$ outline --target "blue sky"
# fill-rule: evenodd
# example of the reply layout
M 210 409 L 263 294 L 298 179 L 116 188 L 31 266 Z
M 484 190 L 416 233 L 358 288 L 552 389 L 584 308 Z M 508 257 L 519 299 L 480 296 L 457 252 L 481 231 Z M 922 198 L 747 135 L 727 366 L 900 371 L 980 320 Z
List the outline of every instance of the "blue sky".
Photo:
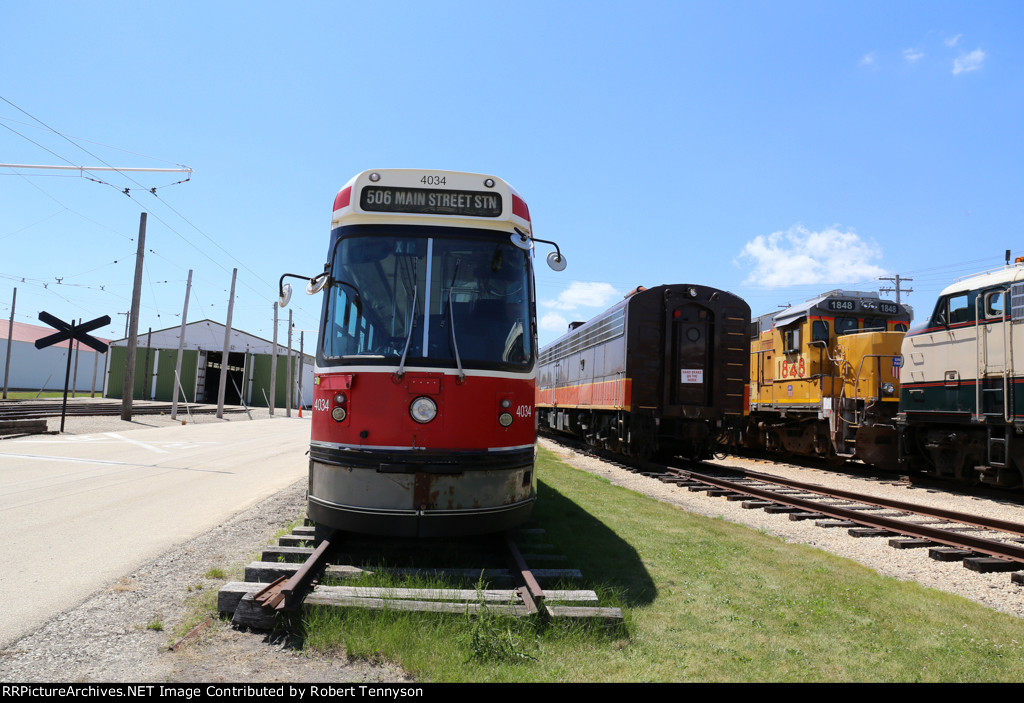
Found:
M 41 309 L 66 319 L 109 314 L 115 322 L 99 334 L 121 338 L 130 303 L 139 212 L 149 212 L 140 330 L 179 325 L 188 268 L 196 269 L 188 319 L 225 319 L 232 267 L 239 269 L 234 326 L 270 338 L 277 279 L 284 271 L 312 275 L 324 264 L 333 196 L 352 175 L 367 168 L 418 167 L 491 173 L 512 182 L 529 204 L 537 237 L 558 240 L 570 266 L 558 274 L 537 263 L 541 344 L 557 339 L 569 320 L 591 318 L 637 285 L 693 282 L 724 288 L 745 297 L 756 315 L 833 288 L 878 290 L 880 276 L 913 277 L 908 302 L 927 315 L 939 290 L 959 276 L 1002 265 L 1005 249 L 1024 256 L 1021 232 L 1024 161 L 1024 5 L 1018 2 L 501 2 L 79 3 L 6 1 L 0 7 L 5 33 L 0 54 L 0 163 L 193 167 L 191 181 L 173 186 L 177 175 L 97 173 L 103 184 L 69 173 L 0 169 L 0 318 L 8 319 L 13 287 L 18 289 L 16 320 L 35 323 Z M 295 330 L 317 328 L 320 298 L 294 297 Z

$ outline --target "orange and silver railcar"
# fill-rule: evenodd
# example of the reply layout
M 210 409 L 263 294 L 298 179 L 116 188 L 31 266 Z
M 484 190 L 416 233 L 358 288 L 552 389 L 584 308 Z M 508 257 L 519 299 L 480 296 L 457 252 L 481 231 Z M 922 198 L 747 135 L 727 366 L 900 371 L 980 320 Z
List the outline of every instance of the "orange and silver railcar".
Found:
M 702 459 L 739 430 L 743 417 L 749 341 L 747 334 L 750 318 L 749 306 L 739 296 L 703 285 L 679 284 L 632 291 L 624 300 L 588 322 L 574 324 L 567 334 L 541 350 L 537 386 L 538 423 L 554 431 L 571 434 L 593 445 L 630 456 L 645 458 L 678 455 Z

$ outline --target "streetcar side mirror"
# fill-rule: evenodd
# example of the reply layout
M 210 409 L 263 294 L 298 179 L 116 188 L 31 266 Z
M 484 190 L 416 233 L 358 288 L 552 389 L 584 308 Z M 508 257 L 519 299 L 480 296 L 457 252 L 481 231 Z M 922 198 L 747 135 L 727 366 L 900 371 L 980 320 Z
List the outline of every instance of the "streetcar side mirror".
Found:
M 530 238 L 525 234 L 517 229 L 516 232 L 511 235 L 510 240 L 517 247 L 526 251 L 530 251 L 532 247 Z
M 324 272 L 309 280 L 305 288 L 307 294 L 313 295 L 323 290 L 329 281 L 329 277 L 326 272 Z
M 515 228 L 515 233 L 511 235 L 511 242 L 517 247 L 526 251 L 530 251 L 532 247 L 532 242 L 539 242 L 551 244 L 555 247 L 555 251 L 548 254 L 546 258 L 548 264 L 551 269 L 557 272 L 565 269 L 567 264 L 566 259 L 561 253 L 557 243 L 549 240 L 541 240 L 536 238 L 532 238 L 517 228 Z
M 278 304 L 282 308 L 286 307 L 290 301 L 292 296 L 292 286 L 286 283 L 280 286 Z

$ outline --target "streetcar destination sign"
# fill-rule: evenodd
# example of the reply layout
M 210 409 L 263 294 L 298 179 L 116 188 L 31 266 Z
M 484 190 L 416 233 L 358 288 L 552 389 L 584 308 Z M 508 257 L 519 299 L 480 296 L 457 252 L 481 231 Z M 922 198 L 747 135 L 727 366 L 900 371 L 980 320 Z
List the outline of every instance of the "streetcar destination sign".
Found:
M 502 198 L 500 194 L 491 192 L 425 189 L 421 188 L 378 186 L 368 186 L 362 189 L 359 206 L 365 211 L 451 215 L 482 217 L 500 217 L 502 210 Z

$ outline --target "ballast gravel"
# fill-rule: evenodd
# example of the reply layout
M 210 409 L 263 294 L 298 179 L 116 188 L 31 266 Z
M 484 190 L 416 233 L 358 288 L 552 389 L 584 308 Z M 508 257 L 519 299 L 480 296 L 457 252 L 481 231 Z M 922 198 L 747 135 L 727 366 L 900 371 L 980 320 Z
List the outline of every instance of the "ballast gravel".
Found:
M 614 484 L 675 505 L 691 513 L 729 520 L 792 542 L 803 543 L 856 561 L 882 574 L 959 595 L 996 610 L 1024 617 L 1024 587 L 1014 584 L 1009 573 L 980 573 L 966 569 L 960 561 L 942 562 L 929 558 L 927 549 L 896 549 L 889 546 L 887 537 L 852 538 L 845 528 L 818 528 L 813 520 L 791 521 L 786 514 L 769 514 L 763 510 L 742 508 L 740 501 L 731 502 L 699 492 L 692 492 L 559 445 L 542 438 L 539 445 L 552 451 L 563 461 L 575 467 L 604 477 Z M 876 481 L 834 472 L 791 465 L 728 456 L 712 463 L 782 476 L 831 488 L 837 488 L 967 513 L 977 513 L 1024 525 L 1024 506 L 1020 495 L 1009 495 L 1005 498 L 984 498 L 958 494 L 952 489 L 913 487 L 897 480 Z
M 177 547 L 151 563 L 107 585 L 77 607 L 63 613 L 0 652 L 0 683 L 66 682 L 210 682 L 406 682 L 411 680 L 399 667 L 385 662 L 349 661 L 341 651 L 333 656 L 313 655 L 297 649 L 294 642 L 232 627 L 216 619 L 173 652 L 169 648 L 194 599 L 216 591 L 223 580 L 211 576 L 211 570 L 236 568 L 257 558 L 260 547 L 271 542 L 275 533 L 304 514 L 305 481 L 300 482 L 232 518 L 218 528 Z M 880 573 L 960 595 L 992 608 L 1024 618 L 1024 588 L 1013 584 L 1008 573 L 981 574 L 965 569 L 960 562 L 938 562 L 927 557 L 927 550 L 897 550 L 888 546 L 885 538 L 851 538 L 844 529 L 825 529 L 761 511 L 743 509 L 739 503 L 687 491 L 542 439 L 541 444 L 572 466 L 607 478 L 610 482 L 701 515 L 724 518 L 793 542 L 804 543 L 857 561 Z M 1015 522 L 1024 522 L 1024 509 L 1018 496 L 1001 499 L 975 498 L 940 489 L 911 488 L 897 483 L 868 481 L 826 471 L 729 457 L 719 463 L 796 477 L 803 480 L 969 512 L 981 512 Z M 166 416 L 141 416 L 132 424 L 116 418 L 67 418 L 66 433 L 84 434 L 180 424 Z M 219 420 L 212 416 L 195 416 L 189 423 L 248 421 L 244 412 Z M 253 410 L 253 417 L 265 416 L 266 411 Z

